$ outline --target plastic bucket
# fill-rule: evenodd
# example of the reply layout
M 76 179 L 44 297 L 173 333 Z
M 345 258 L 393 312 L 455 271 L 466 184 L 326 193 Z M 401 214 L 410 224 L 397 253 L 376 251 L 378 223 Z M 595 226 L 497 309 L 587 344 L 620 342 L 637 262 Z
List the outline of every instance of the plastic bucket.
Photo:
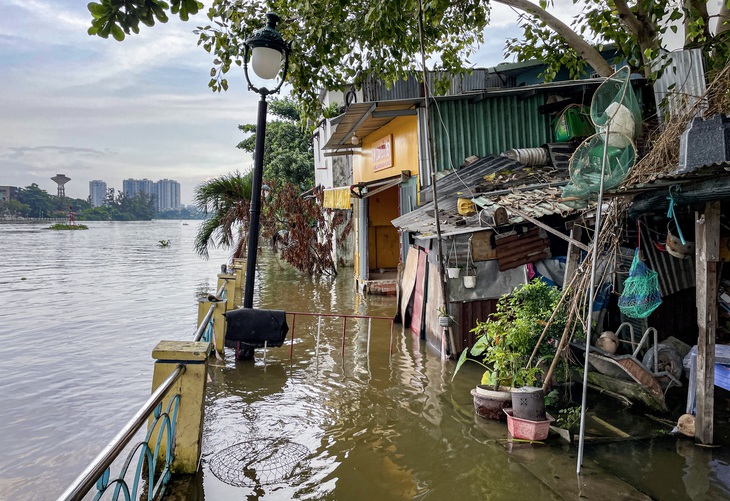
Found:
M 522 387 L 512 391 L 512 407 L 514 415 L 516 418 L 534 421 L 542 421 L 546 419 L 546 415 L 544 401 L 544 396 L 542 388 L 536 387 Z

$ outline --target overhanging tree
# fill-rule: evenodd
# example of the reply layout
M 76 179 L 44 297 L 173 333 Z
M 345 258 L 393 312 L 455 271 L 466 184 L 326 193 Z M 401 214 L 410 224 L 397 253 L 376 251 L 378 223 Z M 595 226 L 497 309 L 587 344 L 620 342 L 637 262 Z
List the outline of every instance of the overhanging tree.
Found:
M 288 79 L 297 95 L 306 103 L 308 116 L 314 115 L 318 89 L 341 89 L 346 84 L 360 85 L 366 75 L 372 74 L 389 84 L 411 73 L 416 67 L 419 51 L 417 20 L 419 0 L 341 0 L 337 3 L 308 1 L 213 0 L 207 12 L 210 24 L 198 27 L 199 44 L 214 56 L 209 85 L 215 91 L 228 89 L 226 75 L 232 66 L 241 65 L 243 41 L 252 30 L 261 27 L 266 11 L 275 10 L 283 20 L 278 27 L 284 39 L 292 41 L 293 49 Z M 522 10 L 520 22 L 524 32 L 523 38 L 507 40 L 507 54 L 516 54 L 519 60 L 540 59 L 547 63 L 546 79 L 553 77 L 561 66 L 568 68 L 573 76 L 581 74 L 588 63 L 600 76 L 609 76 L 611 68 L 595 49 L 611 42 L 635 70 L 654 77 L 656 67 L 653 62 L 662 53 L 662 36 L 677 29 L 672 22 L 684 19 L 685 47 L 703 47 L 712 70 L 724 66 L 728 59 L 729 6 L 724 1 L 718 18 L 720 25 L 713 36 L 708 29 L 712 21 L 707 12 L 707 0 L 572 0 L 577 13 L 569 27 L 549 13 L 553 0 L 491 0 Z M 489 0 L 423 0 L 425 52 L 435 56 L 434 68 L 457 73 L 470 65 L 468 59 L 483 41 L 483 32 L 489 21 L 490 4 Z M 172 0 L 169 4 L 161 0 L 106 0 L 88 5 L 93 18 L 89 34 L 123 39 L 126 34 L 139 32 L 139 24 L 152 25 L 157 21 L 166 22 L 168 11 L 184 20 L 204 8 L 202 3 L 192 0 Z

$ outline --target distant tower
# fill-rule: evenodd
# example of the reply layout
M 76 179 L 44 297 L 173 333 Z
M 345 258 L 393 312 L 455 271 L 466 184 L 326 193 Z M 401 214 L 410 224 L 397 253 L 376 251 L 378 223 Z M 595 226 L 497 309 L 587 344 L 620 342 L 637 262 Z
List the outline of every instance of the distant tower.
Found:
M 61 198 L 65 197 L 65 189 L 64 187 L 67 182 L 72 180 L 63 174 L 58 174 L 50 179 L 57 183 L 58 187 L 57 196 Z

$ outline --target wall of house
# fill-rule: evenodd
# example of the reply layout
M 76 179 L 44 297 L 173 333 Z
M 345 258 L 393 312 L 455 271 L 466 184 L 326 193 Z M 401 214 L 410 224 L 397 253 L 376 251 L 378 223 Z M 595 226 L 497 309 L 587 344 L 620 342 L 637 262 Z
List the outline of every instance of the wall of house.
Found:
M 361 138 L 361 151 L 354 154 L 353 169 L 353 183 L 365 182 L 388 178 L 400 175 L 402 170 L 408 171 L 413 175 L 418 175 L 418 141 L 417 120 L 415 116 L 397 117 L 382 128 L 366 137 Z M 389 135 L 393 135 L 391 144 L 393 163 L 391 167 L 378 170 L 373 170 L 373 144 Z
M 466 99 L 438 101 L 431 111 L 435 167 L 438 172 L 459 167 L 467 157 L 474 155 L 480 157 L 492 154 L 498 155 L 507 150 L 514 148 L 538 147 L 552 140 L 551 118 L 538 112 L 538 107 L 546 103 L 547 94 L 539 94 L 526 98 L 516 95 L 489 97 L 475 103 L 470 99 Z

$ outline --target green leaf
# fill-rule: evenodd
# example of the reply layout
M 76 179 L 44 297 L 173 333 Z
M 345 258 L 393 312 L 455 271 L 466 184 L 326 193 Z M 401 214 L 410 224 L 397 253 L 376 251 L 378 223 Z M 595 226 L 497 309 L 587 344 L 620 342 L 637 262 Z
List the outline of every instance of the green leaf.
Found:
M 451 380 L 453 382 L 454 378 L 458 372 L 460 368 L 464 363 L 467 359 L 468 349 L 464 349 L 460 356 L 453 373 Z
M 104 16 L 108 15 L 109 11 L 108 8 L 100 4 L 92 2 L 87 5 L 87 8 L 94 18 L 98 19 Z
M 111 31 L 112 34 L 115 40 L 119 41 L 123 41 L 125 37 L 125 34 L 121 27 L 116 24 L 112 24 Z

